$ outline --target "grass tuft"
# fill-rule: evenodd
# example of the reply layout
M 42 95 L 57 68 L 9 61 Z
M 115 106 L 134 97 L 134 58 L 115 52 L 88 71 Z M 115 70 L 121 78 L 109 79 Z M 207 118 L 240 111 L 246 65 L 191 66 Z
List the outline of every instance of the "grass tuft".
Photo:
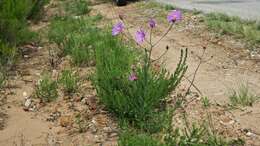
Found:
M 206 23 L 209 28 L 219 32 L 219 33 L 224 34 L 230 34 L 240 38 L 245 39 L 252 45 L 256 45 L 260 43 L 260 34 L 259 25 L 257 22 L 251 21 L 244 21 L 237 17 L 231 17 L 224 14 L 216 13 L 211 13 L 206 15 L 205 14 L 205 19 Z
M 87 14 L 92 10 L 89 7 L 89 2 L 86 0 L 72 0 L 71 2 L 71 0 L 65 3 L 66 4 L 65 7 L 66 12 L 70 13 L 67 15 L 73 15 L 77 16 Z
M 257 96 L 252 94 L 249 90 L 248 85 L 243 84 L 239 87 L 238 91 L 237 91 L 233 89 L 233 90 L 230 96 L 229 97 L 231 104 L 235 106 L 237 105 L 248 106 L 252 106 L 254 102 L 256 102 L 260 97 Z
M 44 102 L 50 102 L 54 100 L 58 97 L 58 94 L 57 87 L 58 89 L 57 82 L 52 80 L 50 76 L 51 75 L 45 74 L 44 74 L 42 78 L 39 81 L 36 87 L 36 96 L 42 100 Z
M 72 70 L 64 70 L 61 75 L 60 80 L 59 78 L 59 82 L 63 87 L 66 93 L 71 94 L 71 93 L 75 93 L 77 91 L 78 87 L 79 78 L 76 73 L 71 71 Z

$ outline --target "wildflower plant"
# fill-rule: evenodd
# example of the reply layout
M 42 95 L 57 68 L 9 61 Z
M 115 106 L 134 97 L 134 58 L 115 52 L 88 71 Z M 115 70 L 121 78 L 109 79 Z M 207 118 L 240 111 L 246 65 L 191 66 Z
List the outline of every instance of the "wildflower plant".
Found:
M 175 71 L 173 74 L 169 73 L 166 69 L 160 68 L 159 71 L 154 71 L 151 66 L 162 57 L 166 53 L 164 53 L 156 59 L 152 59 L 152 54 L 153 50 L 170 31 L 175 23 L 181 20 L 181 12 L 178 10 L 174 10 L 169 13 L 167 19 L 169 22 L 169 27 L 159 40 L 152 41 L 152 36 L 153 32 L 156 27 L 156 21 L 152 19 L 148 21 L 148 25 L 150 28 L 150 33 L 149 35 L 145 29 L 141 28 L 136 32 L 134 38 L 130 35 L 122 17 L 120 17 L 121 21 L 115 24 L 112 29 L 112 39 L 110 36 L 110 42 L 108 41 L 105 49 L 101 51 L 102 48 L 98 47 L 97 48 L 97 90 L 102 102 L 112 111 L 120 117 L 127 119 L 136 126 L 145 129 L 147 128 L 145 123 L 150 123 L 144 121 L 157 122 L 161 121 L 154 117 L 162 108 L 159 107 L 172 91 L 178 86 L 187 69 L 186 61 L 187 55 L 187 50 L 181 50 L 181 54 L 179 62 Z M 136 41 L 138 47 L 142 48 L 144 52 L 140 61 L 132 61 L 129 54 L 123 54 L 126 53 L 132 53 L 125 42 L 120 43 L 119 47 L 109 48 L 114 43 L 116 43 L 123 38 L 125 38 Z M 148 47 L 143 47 L 146 42 Z M 168 48 L 167 46 L 166 51 L 167 53 Z M 127 60 L 131 61 L 133 62 L 127 62 Z

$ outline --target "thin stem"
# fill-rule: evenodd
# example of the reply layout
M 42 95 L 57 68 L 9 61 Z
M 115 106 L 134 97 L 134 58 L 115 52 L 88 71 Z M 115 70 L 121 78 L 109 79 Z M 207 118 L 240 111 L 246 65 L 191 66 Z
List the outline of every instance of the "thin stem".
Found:
M 155 47 L 157 45 L 158 45 L 159 42 L 169 33 L 172 28 L 174 24 L 175 23 L 171 23 L 171 24 L 167 30 L 161 38 L 155 42 L 152 46 Z
M 168 51 L 167 48 L 164 52 L 164 53 L 161 54 L 157 59 L 153 60 L 152 59 L 152 63 L 157 61 L 161 59 Z
M 206 49 L 203 49 L 203 53 L 202 54 L 200 58 L 199 56 L 200 61 L 199 59 L 199 63 L 196 69 L 195 70 L 195 71 L 193 75 L 193 79 L 192 77 L 191 83 L 186 92 L 186 95 L 188 95 L 188 93 L 189 93 L 192 86 L 195 80 L 195 78 L 200 67 L 203 62 L 203 56 L 205 55 Z

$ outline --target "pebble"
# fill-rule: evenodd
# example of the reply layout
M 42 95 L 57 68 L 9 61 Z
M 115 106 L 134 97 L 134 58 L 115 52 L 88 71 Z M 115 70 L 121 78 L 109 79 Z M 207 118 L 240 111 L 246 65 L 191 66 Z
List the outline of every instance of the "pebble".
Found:
M 24 104 L 25 108 L 30 108 L 31 104 L 32 104 L 32 100 L 29 98 L 26 99 Z
M 246 133 L 246 136 L 251 137 L 255 137 L 257 135 L 253 133 L 249 131 L 249 132 Z

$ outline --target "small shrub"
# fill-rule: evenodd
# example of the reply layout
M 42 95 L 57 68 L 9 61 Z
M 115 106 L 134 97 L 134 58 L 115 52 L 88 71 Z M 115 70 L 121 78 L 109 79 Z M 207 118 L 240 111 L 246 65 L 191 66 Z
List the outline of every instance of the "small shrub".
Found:
M 136 72 L 136 76 L 139 78 L 135 81 L 129 80 L 129 76 L 131 76 L 131 65 L 134 64 L 132 55 L 134 54 L 131 50 L 118 41 L 118 39 L 106 35 L 102 44 L 96 48 L 96 57 L 97 77 L 96 86 L 98 94 L 101 100 L 108 108 L 110 110 L 119 116 L 128 119 L 132 123 L 141 128 L 145 128 L 145 123 L 149 123 L 153 119 L 156 112 L 159 112 L 159 107 L 164 99 L 165 99 L 171 91 L 173 91 L 180 82 L 181 79 L 187 68 L 186 63 L 187 51 L 182 51 L 180 61 L 176 70 L 174 74 L 170 74 L 164 68 L 159 72 L 155 72 L 151 70 L 151 68 L 147 67 L 147 61 L 143 66 L 137 67 Z
M 61 75 L 60 80 L 59 78 L 59 83 L 61 83 L 65 91 L 65 92 L 70 93 L 68 94 L 75 93 L 77 91 L 78 87 L 78 83 L 79 79 L 76 73 L 74 73 L 70 70 L 64 70 Z
M 58 97 L 58 93 L 57 88 L 58 87 L 56 81 L 53 81 L 50 77 L 50 76 L 46 74 L 44 75 L 43 75 L 42 79 L 40 79 L 36 87 L 36 96 L 41 99 L 41 100 L 45 102 L 49 102 L 54 100 Z
M 65 7 L 67 12 L 71 15 L 71 14 L 73 15 L 77 15 L 75 16 L 86 14 L 90 12 L 89 3 L 88 1 L 84 0 L 73 0 L 71 1 L 67 1 L 69 2 L 65 3 L 66 5 Z
M 105 104 L 107 108 L 120 117 L 126 119 L 135 126 L 144 130 L 150 131 L 149 127 L 153 127 L 149 124 L 155 122 L 159 125 L 158 114 L 165 109 L 164 103 L 163 103 L 170 93 L 177 87 L 181 80 L 187 69 L 186 61 L 187 55 L 187 50 L 181 52 L 180 60 L 174 73 L 172 74 L 165 69 L 159 67 L 158 71 L 154 71 L 151 66 L 154 61 L 151 57 L 153 48 L 164 38 L 175 23 L 181 20 L 181 11 L 172 11 L 167 18 L 170 24 L 168 29 L 161 39 L 154 43 L 152 42 L 148 43 L 149 48 L 142 48 L 144 52 L 140 58 L 140 61 L 134 61 L 135 58 L 131 56 L 137 55 L 130 49 L 131 43 L 127 44 L 114 37 L 124 33 L 125 26 L 123 22 L 119 22 L 112 27 L 112 35 L 107 33 L 103 36 L 103 42 L 96 46 L 96 67 L 97 75 L 96 88 L 101 101 Z M 141 29 L 136 32 L 136 36 L 132 39 L 139 45 L 145 42 L 147 36 L 144 30 Z M 157 23 L 151 19 L 148 23 L 152 31 L 155 27 Z
M 248 86 L 244 84 L 243 84 L 239 87 L 238 91 L 234 90 L 232 92 L 230 96 L 229 95 L 230 102 L 231 100 L 232 105 L 236 106 L 237 105 L 248 106 L 252 106 L 254 102 L 258 100 L 260 97 L 257 96 L 250 93 Z

